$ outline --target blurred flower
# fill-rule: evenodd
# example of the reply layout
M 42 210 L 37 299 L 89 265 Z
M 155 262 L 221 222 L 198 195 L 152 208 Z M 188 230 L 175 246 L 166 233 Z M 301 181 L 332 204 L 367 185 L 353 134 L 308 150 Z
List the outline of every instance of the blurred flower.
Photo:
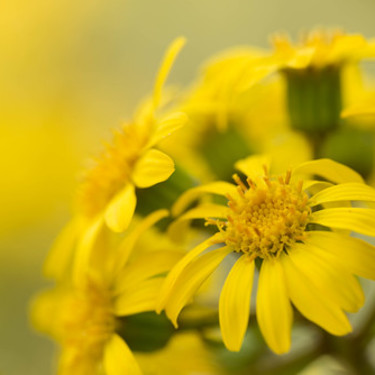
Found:
M 265 51 L 250 47 L 238 47 L 221 53 L 207 61 L 192 86 L 182 94 L 182 98 L 178 108 L 186 113 L 190 119 L 188 125 L 162 143 L 163 148 L 174 155 L 176 161 L 203 181 L 208 181 L 212 178 L 229 179 L 231 175 L 232 166 L 235 161 L 253 153 L 263 152 L 263 146 L 266 141 L 287 128 L 283 84 L 281 80 L 265 79 L 278 68 L 275 62 Z
M 156 113 L 160 105 L 163 86 L 174 61 L 185 42 L 184 38 L 178 38 L 172 44 L 167 52 L 157 77 L 152 99 L 142 104 L 132 123 L 124 125 L 121 131 L 114 134 L 113 144 L 108 145 L 104 153 L 97 159 L 94 167 L 87 172 L 78 191 L 78 207 L 76 215 L 59 236 L 52 251 L 61 254 L 51 255 L 46 265 L 45 270 L 46 275 L 55 278 L 61 277 L 64 271 L 54 259 L 67 257 L 72 253 L 74 245 L 78 241 L 75 257 L 79 257 L 81 252 L 86 253 L 104 224 L 116 233 L 126 230 L 135 212 L 137 201 L 135 188 L 147 188 L 168 179 L 174 171 L 174 161 L 163 152 L 155 148 L 160 141 L 185 124 L 187 119 L 185 114 L 178 112 L 172 113 L 157 120 Z
M 142 312 L 154 310 L 157 296 L 163 279 L 160 275 L 166 272 L 181 257 L 181 253 L 175 250 L 160 250 L 152 251 L 154 244 L 150 241 L 147 248 L 139 248 L 137 242 L 148 228 L 167 215 L 167 211 L 158 211 L 141 221 L 121 239 L 116 236 L 117 242 L 103 235 L 95 245 L 95 251 L 80 259 L 76 277 L 61 282 L 55 289 L 43 293 L 35 300 L 33 308 L 33 319 L 35 327 L 39 330 L 50 335 L 60 344 L 62 349 L 59 361 L 59 374 L 79 375 L 94 374 L 102 374 L 104 368 L 105 374 L 141 374 L 141 370 L 128 346 L 120 336 L 122 330 L 127 330 L 118 318 L 128 316 Z M 108 231 L 111 236 L 116 235 Z
M 161 98 L 161 90 L 174 61 L 185 42 L 183 38 L 179 38 L 172 44 L 167 52 L 156 81 L 152 103 L 145 103 L 132 123 L 125 125 L 120 132 L 115 133 L 113 141 L 97 161 L 96 165 L 86 175 L 80 189 L 80 203 L 79 212 L 89 218 L 96 218 L 101 214 L 109 228 L 116 232 L 121 232 L 126 229 L 133 215 L 136 204 L 135 187 L 146 188 L 166 180 L 174 172 L 174 164 L 171 158 L 162 152 L 154 148 L 159 141 L 183 125 L 186 121 L 186 115 L 180 112 L 174 113 L 160 119 L 155 118 L 155 114 L 160 104 Z
M 281 66 L 287 68 L 298 69 L 315 68 L 317 69 L 332 65 L 341 65 L 353 61 L 357 61 L 363 58 L 375 56 L 375 40 L 368 41 L 360 34 L 346 34 L 339 30 L 333 30 L 329 31 L 317 29 L 301 36 L 299 43 L 293 45 L 290 41 L 287 35 L 279 34 L 275 35 L 272 40 L 275 50 L 275 56 L 280 59 Z
M 237 352 L 240 348 L 248 325 L 250 301 L 255 263 L 261 262 L 256 307 L 258 323 L 266 342 L 273 351 L 279 354 L 289 351 L 292 320 L 291 301 L 304 316 L 334 335 L 345 335 L 352 330 L 344 311 L 355 312 L 363 305 L 364 297 L 360 284 L 353 274 L 375 279 L 374 247 L 363 241 L 349 236 L 349 230 L 372 236 L 375 223 L 375 209 L 351 206 L 348 201 L 375 201 L 375 190 L 365 185 L 361 177 L 348 167 L 327 159 L 306 162 L 290 170 L 284 176 L 271 174 L 269 157 L 256 156 L 238 161 L 235 167 L 247 177 L 247 187 L 238 175 L 233 175 L 237 186 L 226 182 L 215 182 L 189 190 L 175 204 L 174 213 L 179 214 L 200 195 L 210 193 L 226 197 L 229 204 L 203 203 L 181 215 L 173 225 L 196 218 L 206 218 L 206 225 L 216 224 L 218 232 L 188 253 L 172 270 L 166 278 L 158 305 L 158 310 L 164 309 L 175 326 L 181 309 L 190 302 L 199 287 L 229 254 L 237 252 L 240 256 L 229 273 L 221 292 L 219 304 L 219 316 L 223 340 L 228 349 Z M 212 249 L 213 245 L 224 244 L 224 246 Z M 310 176 L 319 176 L 324 179 L 317 180 Z

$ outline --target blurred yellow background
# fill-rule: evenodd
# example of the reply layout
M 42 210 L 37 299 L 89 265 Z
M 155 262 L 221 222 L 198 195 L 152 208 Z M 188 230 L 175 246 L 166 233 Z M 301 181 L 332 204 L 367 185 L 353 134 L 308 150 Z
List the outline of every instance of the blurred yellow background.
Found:
M 163 53 L 170 41 L 180 35 L 186 36 L 189 42 L 176 64 L 170 81 L 185 84 L 192 79 L 200 64 L 213 53 L 235 45 L 250 44 L 267 47 L 269 34 L 283 30 L 292 34 L 318 26 L 339 26 L 350 32 L 361 32 L 367 37 L 375 36 L 374 16 L 375 4 L 374 0 L 320 0 L 308 1 L 286 0 L 158 0 L 109 0 L 105 1 L 41 0 L 29 1 L 16 0 L 2 2 L 0 16 L 0 169 L 2 173 L 0 191 L 0 374 L 37 375 L 51 374 L 52 346 L 46 339 L 35 334 L 29 327 L 27 312 L 31 296 L 46 283 L 41 276 L 41 269 L 44 258 L 55 236 L 69 217 L 76 182 L 87 157 L 99 150 L 101 140 L 108 137 L 110 129 L 114 128 L 130 115 L 138 100 L 150 91 L 154 76 Z

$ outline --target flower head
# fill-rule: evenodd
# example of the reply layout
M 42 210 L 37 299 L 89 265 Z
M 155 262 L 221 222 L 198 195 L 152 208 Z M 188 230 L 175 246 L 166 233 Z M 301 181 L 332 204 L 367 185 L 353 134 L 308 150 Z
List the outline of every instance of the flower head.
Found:
M 338 66 L 351 61 L 356 61 L 366 57 L 371 57 L 375 54 L 374 41 L 367 41 L 361 34 L 346 34 L 339 30 L 320 30 L 318 29 L 302 35 L 298 43 L 293 45 L 290 41 L 287 35 L 279 34 L 274 36 L 272 40 L 275 50 L 275 55 L 282 61 L 286 68 L 296 69 L 317 68 L 321 68 L 329 66 Z
M 152 98 L 143 103 L 130 123 L 124 125 L 121 130 L 114 133 L 113 141 L 106 148 L 93 167 L 87 171 L 78 190 L 77 198 L 77 214 L 61 233 L 57 239 L 50 253 L 45 266 L 45 275 L 56 279 L 64 276 L 69 263 L 77 263 L 83 252 L 87 255 L 91 250 L 91 246 L 97 236 L 104 226 L 115 232 L 122 232 L 126 230 L 132 220 L 137 204 L 136 188 L 146 188 L 167 180 L 175 170 L 174 162 L 168 155 L 156 148 L 158 143 L 185 124 L 188 116 L 181 112 L 174 112 L 160 117 L 159 112 L 162 95 L 162 89 L 174 61 L 185 42 L 185 38 L 178 38 L 172 43 L 167 52 L 156 79 Z
M 137 225 L 115 246 L 111 245 L 114 239 L 102 238 L 94 246 L 98 249 L 105 246 L 106 251 L 91 252 L 88 257 L 81 257 L 79 267 L 75 271 L 74 277 L 59 283 L 57 287 L 38 296 L 34 303 L 33 314 L 34 325 L 41 331 L 53 337 L 61 347 L 61 354 L 59 358 L 59 374 L 66 375 L 106 374 L 113 375 L 120 373 L 133 374 L 141 374 L 141 370 L 128 346 L 121 336 L 121 332 L 127 329 L 119 318 L 155 309 L 156 299 L 163 279 L 162 275 L 181 257 L 181 253 L 173 249 L 155 249 L 155 244 L 149 242 L 147 248 L 139 248 L 138 241 L 145 231 L 157 221 L 166 216 L 166 212 L 162 210 L 152 214 Z
M 174 214 L 179 214 L 203 193 L 211 193 L 225 196 L 228 204 L 203 203 L 181 215 L 173 225 L 176 230 L 183 221 L 198 218 L 206 218 L 206 225 L 217 225 L 218 232 L 186 255 L 171 271 L 164 284 L 158 308 L 165 308 L 168 317 L 177 325 L 177 318 L 182 308 L 189 302 L 200 286 L 219 265 L 227 255 L 233 253 L 239 256 L 228 275 L 220 295 L 219 308 L 220 323 L 223 340 L 228 349 L 236 351 L 240 349 L 248 324 L 251 292 L 256 258 L 261 262 L 256 307 L 257 319 L 264 337 L 271 349 L 277 353 L 287 352 L 290 347 L 290 336 L 293 313 L 291 303 L 308 319 L 335 335 L 344 335 L 351 331 L 351 327 L 344 311 L 355 312 L 362 306 L 364 299 L 362 289 L 353 274 L 375 279 L 374 247 L 364 241 L 351 237 L 348 230 L 372 236 L 375 223 L 375 210 L 365 207 L 352 206 L 350 202 L 375 201 L 375 190 L 365 185 L 361 177 L 348 167 L 327 159 L 322 159 L 304 163 L 280 175 L 273 174 L 269 158 L 253 156 L 238 162 L 235 167 L 245 176 L 245 181 L 235 174 L 236 185 L 224 182 L 216 182 L 190 190 L 183 195 L 174 207 Z M 224 246 L 217 248 L 218 243 Z

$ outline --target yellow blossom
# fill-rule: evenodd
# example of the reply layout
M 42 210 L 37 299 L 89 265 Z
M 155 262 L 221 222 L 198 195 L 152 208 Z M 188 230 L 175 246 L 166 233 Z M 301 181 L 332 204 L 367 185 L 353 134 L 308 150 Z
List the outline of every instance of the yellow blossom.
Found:
M 137 201 L 136 188 L 147 188 L 168 179 L 174 171 L 174 162 L 168 155 L 156 148 L 160 141 L 185 124 L 188 118 L 181 112 L 174 112 L 158 118 L 157 113 L 160 106 L 163 86 L 174 61 L 185 42 L 184 38 L 178 38 L 172 44 L 167 52 L 156 79 L 152 100 L 148 100 L 138 109 L 133 122 L 124 125 L 120 131 L 114 133 L 114 137 L 112 143 L 108 145 L 103 153 L 97 160 L 93 168 L 87 171 L 78 190 L 77 213 L 73 219 L 60 234 L 51 252 L 46 264 L 45 271 L 46 275 L 57 278 L 64 274 L 64 267 L 72 256 L 76 257 L 81 255 L 72 255 L 75 247 L 77 253 L 90 251 L 86 248 L 93 242 L 104 225 L 116 232 L 123 232 L 128 226 L 135 212 Z
M 360 284 L 354 275 L 375 279 L 375 268 L 374 247 L 361 239 L 350 237 L 349 232 L 353 231 L 366 235 L 374 235 L 375 210 L 359 204 L 352 205 L 348 202 L 375 202 L 375 190 L 364 184 L 360 175 L 343 165 L 328 159 L 321 159 L 303 163 L 283 174 L 273 175 L 269 157 L 255 156 L 237 162 L 236 167 L 246 178 L 245 182 L 237 175 L 233 175 L 236 185 L 225 182 L 214 182 L 187 191 L 176 203 L 173 210 L 175 215 L 181 215 L 173 226 L 177 227 L 181 222 L 197 218 L 206 218 L 206 225 L 216 225 L 218 232 L 192 250 L 174 267 L 165 280 L 157 310 L 165 309 L 167 315 L 177 327 L 178 316 L 183 307 L 190 302 L 203 282 L 208 278 L 229 254 L 235 254 L 238 258 L 228 275 L 220 295 L 219 308 L 220 324 L 223 340 L 227 348 L 233 351 L 240 349 L 248 324 L 251 294 L 256 260 L 261 262 L 256 305 L 257 319 L 262 333 L 269 347 L 278 354 L 288 352 L 291 342 L 292 311 L 291 303 L 307 318 L 334 335 L 345 335 L 352 330 L 344 311 L 355 312 L 363 305 L 364 297 Z M 201 195 L 209 193 L 224 196 L 228 204 L 203 203 L 183 213 L 188 206 Z
M 91 253 L 87 258 L 81 259 L 78 277 L 59 283 L 57 287 L 38 296 L 33 307 L 33 321 L 37 329 L 53 337 L 61 347 L 61 353 L 59 357 L 58 373 L 62 375 L 112 375 L 123 374 L 136 375 L 142 373 L 130 349 L 120 335 L 121 330 L 125 329 L 118 318 L 142 312 L 154 310 L 157 296 L 163 279 L 160 275 L 164 274 L 182 256 L 179 251 L 167 249 L 152 251 L 154 244 L 149 242 L 147 248 L 139 248 L 138 241 L 148 228 L 166 215 L 166 211 L 160 210 L 141 221 L 114 247 L 109 238 L 102 238 L 95 245 L 98 251 Z
M 374 57 L 375 51 L 375 45 L 373 40 L 367 41 L 361 34 L 346 34 L 339 30 L 328 31 L 316 29 L 306 34 L 302 34 L 299 42 L 293 45 L 290 41 L 287 35 L 279 34 L 275 35 L 272 40 L 275 50 L 275 56 L 285 68 L 300 69 L 305 69 L 309 67 L 318 68 L 329 66 L 341 65 L 353 61 L 357 61 L 366 57 Z

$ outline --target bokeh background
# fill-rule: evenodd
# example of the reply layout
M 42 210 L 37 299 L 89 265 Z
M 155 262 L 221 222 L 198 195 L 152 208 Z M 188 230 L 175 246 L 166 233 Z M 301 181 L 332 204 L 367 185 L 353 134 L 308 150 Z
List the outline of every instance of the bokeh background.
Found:
M 4 0 L 0 7 L 0 227 L 0 375 L 51 375 L 52 343 L 29 329 L 28 312 L 31 296 L 46 284 L 41 275 L 42 263 L 55 236 L 68 219 L 71 211 L 71 203 L 78 178 L 87 158 L 99 150 L 102 140 L 108 138 L 110 131 L 130 116 L 138 101 L 150 91 L 155 73 L 164 50 L 171 40 L 180 35 L 187 36 L 188 42 L 172 72 L 170 81 L 183 85 L 191 80 L 204 60 L 214 53 L 231 46 L 249 44 L 267 47 L 269 35 L 277 31 L 286 31 L 295 36 L 297 32 L 317 26 L 339 26 L 350 32 L 359 32 L 368 37 L 375 37 L 375 2 L 371 0 L 319 0 L 309 1 L 287 0 L 124 0 L 52 0 Z

